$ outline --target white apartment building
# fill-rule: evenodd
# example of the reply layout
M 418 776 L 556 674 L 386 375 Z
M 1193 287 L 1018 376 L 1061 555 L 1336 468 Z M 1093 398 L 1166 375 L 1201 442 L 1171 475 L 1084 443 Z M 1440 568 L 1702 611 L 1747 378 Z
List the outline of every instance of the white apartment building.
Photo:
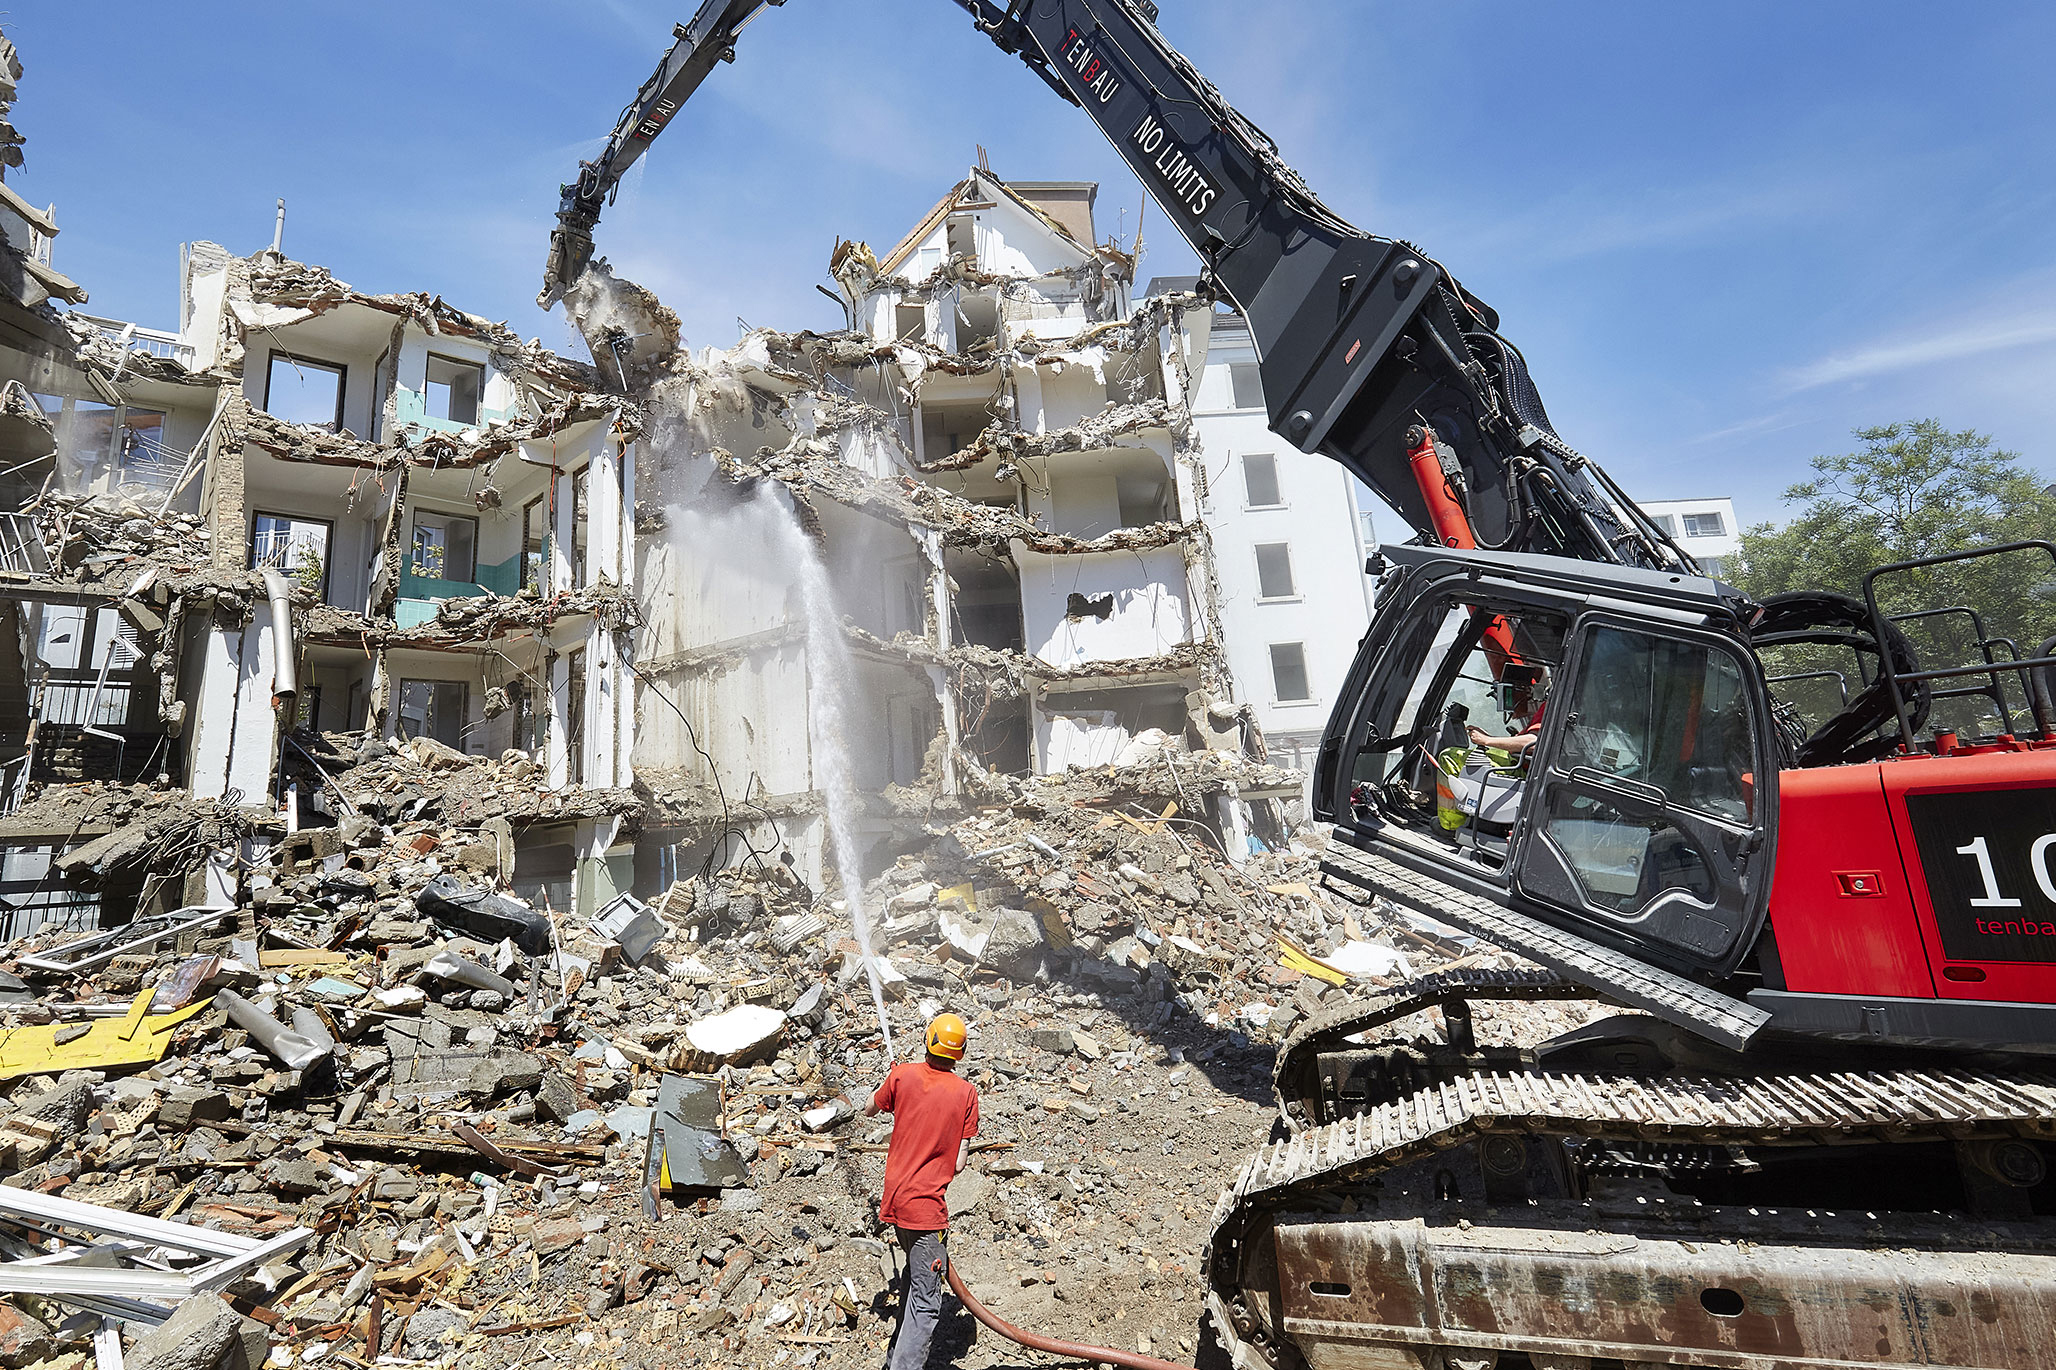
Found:
M 1734 572 L 1741 549 L 1740 529 L 1731 497 L 1639 502 L 1642 509 L 1689 554 L 1695 558 L 1706 575 L 1717 578 Z
M 1329 458 L 1302 453 L 1269 430 L 1255 351 L 1246 323 L 1238 313 L 1216 312 L 1203 370 L 1194 385 L 1193 417 L 1203 470 L 1199 511 L 1213 538 L 1224 648 L 1239 695 L 1253 710 L 1274 761 L 1310 772 L 1329 710 L 1371 616 L 1372 582 L 1363 572 L 1369 552 L 1368 519 L 1352 475 Z M 1149 292 L 1190 288 L 1191 281 L 1152 280 Z

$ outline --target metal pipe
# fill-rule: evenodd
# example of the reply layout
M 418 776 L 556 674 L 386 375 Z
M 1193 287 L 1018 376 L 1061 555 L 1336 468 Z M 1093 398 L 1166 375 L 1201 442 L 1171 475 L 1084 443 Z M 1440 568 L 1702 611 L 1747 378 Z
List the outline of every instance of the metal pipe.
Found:
M 968 1289 L 962 1280 L 954 1260 L 946 1260 L 946 1273 L 952 1291 L 977 1320 L 996 1333 L 1021 1345 L 1056 1356 L 1123 1367 L 1127 1370 L 1193 1370 L 1189 1367 L 1139 1354 L 1044 1337 L 1021 1329 L 992 1313 Z
M 273 637 L 274 671 L 274 696 L 291 697 L 297 694 L 290 602 L 291 590 L 283 574 L 273 568 L 264 568 L 262 574 L 267 588 Z

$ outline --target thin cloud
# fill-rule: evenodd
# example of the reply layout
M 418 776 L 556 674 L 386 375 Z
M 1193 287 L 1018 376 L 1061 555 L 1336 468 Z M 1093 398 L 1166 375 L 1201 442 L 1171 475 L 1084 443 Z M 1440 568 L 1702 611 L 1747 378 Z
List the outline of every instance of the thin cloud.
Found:
M 1761 436 L 1790 429 L 1812 421 L 1806 416 L 1795 416 L 1786 411 L 1779 411 L 1741 422 L 1688 439 L 1686 445 L 1690 446 L 1724 441 L 1744 437 Z
M 2056 343 L 2056 311 L 2045 308 L 2022 314 L 2016 305 L 2000 317 L 1984 316 L 1953 320 L 1929 330 L 1831 354 L 1787 373 L 1784 386 L 1787 393 L 1886 375 L 1936 363 L 1959 360 L 2002 350 Z

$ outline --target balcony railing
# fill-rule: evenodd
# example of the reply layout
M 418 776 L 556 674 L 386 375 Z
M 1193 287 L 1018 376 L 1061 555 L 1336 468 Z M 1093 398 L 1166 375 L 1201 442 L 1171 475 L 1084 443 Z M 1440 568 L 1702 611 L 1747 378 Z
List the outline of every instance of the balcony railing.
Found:
M 91 326 L 105 338 L 125 350 L 138 349 L 157 357 L 176 361 L 189 368 L 196 357 L 196 347 L 181 340 L 177 333 L 147 328 L 128 322 L 75 312 L 71 316 Z

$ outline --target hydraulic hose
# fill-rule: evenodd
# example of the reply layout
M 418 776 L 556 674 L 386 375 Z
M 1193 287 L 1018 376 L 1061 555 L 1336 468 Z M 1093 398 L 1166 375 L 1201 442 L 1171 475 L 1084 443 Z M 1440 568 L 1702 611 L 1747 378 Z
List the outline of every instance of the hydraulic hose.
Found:
M 1193 1370 L 1189 1367 L 1139 1354 L 1044 1337 L 1021 1329 L 992 1313 L 968 1289 L 962 1280 L 954 1260 L 947 1260 L 946 1267 L 948 1282 L 955 1295 L 979 1322 L 1005 1338 L 1032 1349 L 1056 1356 L 1123 1367 L 1127 1370 Z

